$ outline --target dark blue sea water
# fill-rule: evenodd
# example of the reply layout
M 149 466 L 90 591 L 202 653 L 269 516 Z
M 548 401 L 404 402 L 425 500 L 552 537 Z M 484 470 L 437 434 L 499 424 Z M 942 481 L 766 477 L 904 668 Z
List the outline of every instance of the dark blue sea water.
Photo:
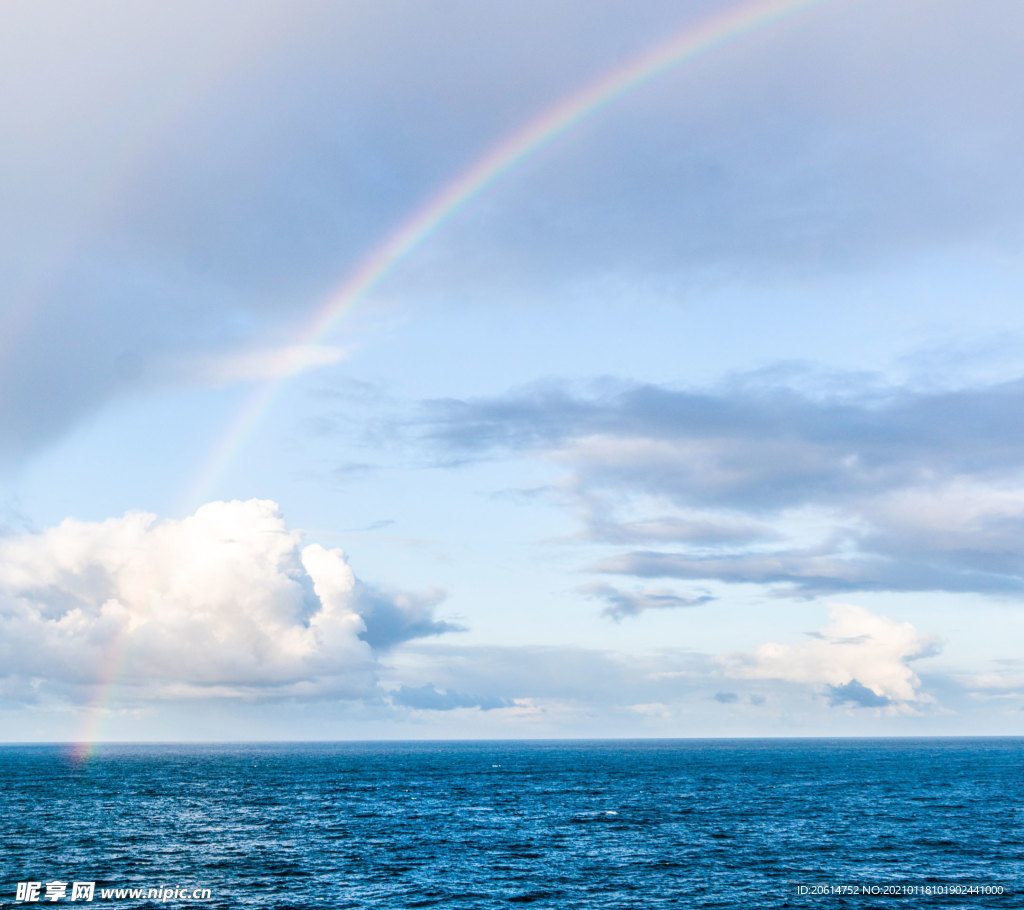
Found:
M 92 905 L 117 907 L 318 908 L 494 908 L 528 904 L 535 908 L 1024 907 L 1024 739 L 954 739 L 948 740 L 736 740 L 107 746 L 82 763 L 60 746 L 0 746 L 0 906 L 17 906 L 18 882 L 39 882 L 44 905 L 71 904 L 71 882 L 97 882 Z M 208 900 L 100 897 L 102 888 L 210 889 Z M 68 895 L 46 903 L 46 883 L 68 882 Z

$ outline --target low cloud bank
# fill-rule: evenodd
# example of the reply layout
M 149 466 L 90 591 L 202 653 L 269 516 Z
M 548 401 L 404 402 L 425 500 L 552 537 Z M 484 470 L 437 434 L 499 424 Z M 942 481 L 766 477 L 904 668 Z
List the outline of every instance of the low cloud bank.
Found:
M 935 638 L 923 635 L 910 623 L 899 623 L 855 605 L 837 604 L 831 607 L 831 619 L 823 628 L 811 634 L 810 641 L 794 644 L 765 643 L 752 653 L 727 655 L 721 659 L 727 674 L 742 678 L 783 680 L 818 687 L 828 696 L 830 704 L 860 707 L 905 707 L 930 700 L 921 690 L 921 681 L 908 664 L 912 661 L 939 653 Z
M 341 550 L 303 544 L 300 532 L 288 529 L 275 502 L 252 500 L 208 503 L 180 522 L 137 512 L 95 523 L 70 519 L 43 532 L 0 538 L 0 687 L 11 693 L 56 694 L 75 702 L 95 698 L 97 686 L 116 680 L 119 693 L 148 698 L 209 696 L 245 698 L 298 697 L 380 698 L 376 680 L 377 652 L 413 638 L 434 635 L 457 628 L 432 616 L 443 594 L 387 593 L 358 581 Z

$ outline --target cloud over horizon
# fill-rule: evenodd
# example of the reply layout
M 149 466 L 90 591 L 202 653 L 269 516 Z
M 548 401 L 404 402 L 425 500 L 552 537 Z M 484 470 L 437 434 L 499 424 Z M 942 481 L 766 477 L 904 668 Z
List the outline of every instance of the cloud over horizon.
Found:
M 69 519 L 41 533 L 0 537 L 0 687 L 15 693 L 29 687 L 73 702 L 93 699 L 97 688 L 116 680 L 119 694 L 144 698 L 205 697 L 256 699 L 284 697 L 376 698 L 377 651 L 414 638 L 439 634 L 457 628 L 432 617 L 442 593 L 423 595 L 388 594 L 357 580 L 342 551 L 313 544 L 302 547 L 300 533 L 288 529 L 275 502 L 252 500 L 208 503 L 178 522 L 138 512 L 96 523 Z
M 417 710 L 446 711 L 462 708 L 478 708 L 483 711 L 509 707 L 513 704 L 512 700 L 488 696 L 476 696 L 453 691 L 442 691 L 428 683 L 418 687 L 402 686 L 392 694 L 393 702 L 397 705 Z
M 901 713 L 931 702 L 910 663 L 938 652 L 936 642 L 916 629 L 854 606 L 834 605 L 830 622 L 803 644 L 767 643 L 748 653 L 707 654 L 678 645 L 634 655 L 583 647 L 467 645 L 425 641 L 462 628 L 434 616 L 442 593 L 409 594 L 371 586 L 357 579 L 342 551 L 302 542 L 301 533 L 289 529 L 273 501 L 210 502 L 179 522 L 137 512 L 97 523 L 69 519 L 42 532 L 0 537 L 0 697 L 7 705 L 92 705 L 100 697 L 125 707 L 205 700 L 252 704 L 264 702 L 350 702 L 382 717 L 418 717 L 460 711 L 506 713 L 522 732 L 607 711 L 620 715 L 625 730 L 673 717 L 681 723 L 700 701 L 769 722 L 787 696 L 777 686 L 796 683 L 807 690 L 796 700 L 823 697 L 831 707 L 871 707 Z M 616 620 L 653 610 L 700 607 L 716 598 L 655 588 L 621 589 L 593 584 L 583 592 L 606 603 L 605 615 Z
M 851 704 L 856 707 L 910 706 L 931 700 L 921 692 L 921 681 L 908 664 L 912 661 L 937 654 L 939 649 L 934 638 L 923 635 L 909 623 L 899 623 L 855 605 L 835 604 L 830 607 L 830 621 L 818 631 L 810 634 L 810 640 L 800 644 L 765 643 L 752 653 L 724 655 L 720 659 L 729 675 L 743 678 L 780 680 L 814 686 L 828 694 L 830 705 L 837 706 Z

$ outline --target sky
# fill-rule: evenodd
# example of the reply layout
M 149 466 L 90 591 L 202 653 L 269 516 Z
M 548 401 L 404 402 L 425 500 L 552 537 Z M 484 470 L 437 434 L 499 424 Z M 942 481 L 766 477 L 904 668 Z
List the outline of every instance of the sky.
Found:
M 40 2 L 10 4 L 0 42 L 0 699 L 0 739 L 15 742 L 621 737 L 1024 735 L 1024 428 L 1024 210 L 1023 7 L 1007 0 L 733 0 L 322 2 Z

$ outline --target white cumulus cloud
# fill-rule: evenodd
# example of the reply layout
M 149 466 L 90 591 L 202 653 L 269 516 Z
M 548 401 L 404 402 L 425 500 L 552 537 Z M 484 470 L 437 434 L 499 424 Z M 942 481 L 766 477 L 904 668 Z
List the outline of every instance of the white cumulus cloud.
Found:
M 920 690 L 921 682 L 909 665 L 910 661 L 936 653 L 937 645 L 933 638 L 923 635 L 910 623 L 899 623 L 855 605 L 835 604 L 830 607 L 831 620 L 807 641 L 799 644 L 765 643 L 752 653 L 726 655 L 721 659 L 732 676 L 789 681 L 824 688 L 833 703 L 867 707 L 899 706 L 928 700 Z
M 376 645 L 369 637 L 360 604 L 369 600 L 378 612 L 384 594 L 357 581 L 343 553 L 314 544 L 303 547 L 300 533 L 287 528 L 275 502 L 252 500 L 208 503 L 183 520 L 159 520 L 151 514 L 131 513 L 97 523 L 69 519 L 41 533 L 0 538 L 0 689 L 54 693 L 73 700 L 95 698 L 97 685 L 116 678 L 119 691 L 144 697 L 219 696 L 255 698 L 285 696 L 376 697 Z M 391 604 L 395 641 L 450 629 L 424 615 L 424 601 L 415 597 Z M 405 602 L 412 604 L 405 630 L 399 628 Z

